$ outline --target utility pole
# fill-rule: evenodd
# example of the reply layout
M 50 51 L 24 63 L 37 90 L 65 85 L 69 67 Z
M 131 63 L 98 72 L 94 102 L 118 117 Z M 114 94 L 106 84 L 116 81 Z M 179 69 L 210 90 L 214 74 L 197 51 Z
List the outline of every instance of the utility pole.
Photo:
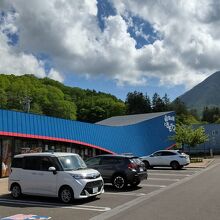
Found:
M 30 104 L 32 100 L 32 98 L 28 96 L 25 96 L 23 100 L 23 108 L 25 112 L 29 113 L 30 109 Z

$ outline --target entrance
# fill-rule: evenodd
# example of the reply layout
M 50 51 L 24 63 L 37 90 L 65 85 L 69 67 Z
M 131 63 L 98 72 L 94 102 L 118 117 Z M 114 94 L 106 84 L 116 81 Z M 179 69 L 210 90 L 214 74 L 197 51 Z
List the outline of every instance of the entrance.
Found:
M 5 177 L 9 176 L 11 164 L 12 156 L 12 140 L 10 139 L 2 139 L 1 142 L 0 146 L 1 150 L 0 156 L 1 160 L 0 163 L 1 161 L 1 170 L 0 168 L 1 173 L 1 177 Z

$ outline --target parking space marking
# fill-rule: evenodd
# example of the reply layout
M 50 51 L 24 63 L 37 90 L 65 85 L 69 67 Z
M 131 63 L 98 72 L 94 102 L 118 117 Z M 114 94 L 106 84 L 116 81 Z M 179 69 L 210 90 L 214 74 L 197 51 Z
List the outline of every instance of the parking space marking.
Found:
M 148 174 L 155 173 L 164 173 L 179 174 L 194 174 L 199 171 L 201 170 L 182 170 L 178 171 L 172 170 L 148 170 Z
M 149 184 L 141 184 L 138 186 L 145 187 L 154 187 L 163 188 L 167 186 L 168 185 L 163 185 Z
M 63 206 L 63 204 L 57 203 L 50 203 L 40 202 L 21 200 L 16 200 L 4 199 L 0 199 L 0 203 L 5 204 L 25 205 L 30 206 L 35 206 L 49 208 L 56 208 L 69 209 L 73 209 L 93 211 L 103 212 L 111 210 L 111 208 L 109 207 L 94 206 L 80 205 L 74 205 L 73 203 L 73 206 Z
M 155 190 L 152 192 L 145 195 L 146 196 L 139 197 L 121 205 L 116 207 L 109 211 L 96 216 L 91 218 L 90 220 L 105 220 L 117 215 L 127 210 L 128 209 L 132 208 L 137 205 L 161 193 L 171 189 L 187 182 L 195 178 L 203 173 L 208 171 L 219 165 L 220 165 L 220 163 L 215 163 L 217 164 L 212 165 L 205 169 L 198 172 L 193 175 L 188 176 L 190 177 L 183 178 L 179 181 L 171 184 L 166 187 Z
M 188 174 L 178 174 L 174 173 L 176 174 L 172 173 L 149 173 L 149 175 L 155 175 L 168 176 L 185 176 L 186 177 L 191 175 Z
M 160 178 L 148 178 L 148 180 L 155 180 L 162 181 L 160 180 L 169 181 L 179 181 L 181 179 L 174 179 Z
M 138 197 L 146 195 L 145 193 L 134 193 L 120 192 L 114 192 L 116 193 L 112 192 L 105 192 L 104 194 L 110 195 L 114 195 L 129 196 L 137 196 Z
M 96 211 L 103 212 L 111 210 L 111 208 L 109 207 L 91 206 L 78 205 L 74 206 L 65 206 L 60 208 L 67 209 L 78 209 L 83 210 Z

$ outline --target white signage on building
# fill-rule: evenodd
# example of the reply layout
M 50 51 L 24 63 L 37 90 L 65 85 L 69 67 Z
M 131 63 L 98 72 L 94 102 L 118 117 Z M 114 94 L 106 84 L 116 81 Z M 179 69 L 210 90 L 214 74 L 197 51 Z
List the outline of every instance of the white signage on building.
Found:
M 165 115 L 164 118 L 164 125 L 169 131 L 170 132 L 174 132 L 175 130 L 175 116 Z

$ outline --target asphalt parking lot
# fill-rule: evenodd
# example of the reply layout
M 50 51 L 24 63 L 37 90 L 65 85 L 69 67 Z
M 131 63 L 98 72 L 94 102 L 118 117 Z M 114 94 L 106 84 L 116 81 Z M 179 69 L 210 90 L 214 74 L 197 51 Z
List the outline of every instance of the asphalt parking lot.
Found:
M 18 214 L 45 216 L 50 217 L 50 219 L 74 219 L 73 216 L 74 216 L 80 219 L 99 219 L 100 214 L 120 209 L 122 210 L 140 202 L 148 197 L 158 194 L 186 180 L 204 170 L 200 168 L 187 168 L 180 170 L 174 170 L 167 168 L 155 168 L 148 171 L 148 179 L 141 182 L 139 186 L 135 188 L 129 187 L 125 190 L 121 191 L 117 191 L 110 185 L 105 185 L 105 193 L 95 199 L 77 200 L 72 205 L 65 205 L 60 203 L 58 199 L 52 198 L 25 196 L 20 200 L 11 199 L 10 195 L 6 192 L 0 196 L 0 219 L 10 216 Z M 47 219 L 43 217 L 40 219 Z

